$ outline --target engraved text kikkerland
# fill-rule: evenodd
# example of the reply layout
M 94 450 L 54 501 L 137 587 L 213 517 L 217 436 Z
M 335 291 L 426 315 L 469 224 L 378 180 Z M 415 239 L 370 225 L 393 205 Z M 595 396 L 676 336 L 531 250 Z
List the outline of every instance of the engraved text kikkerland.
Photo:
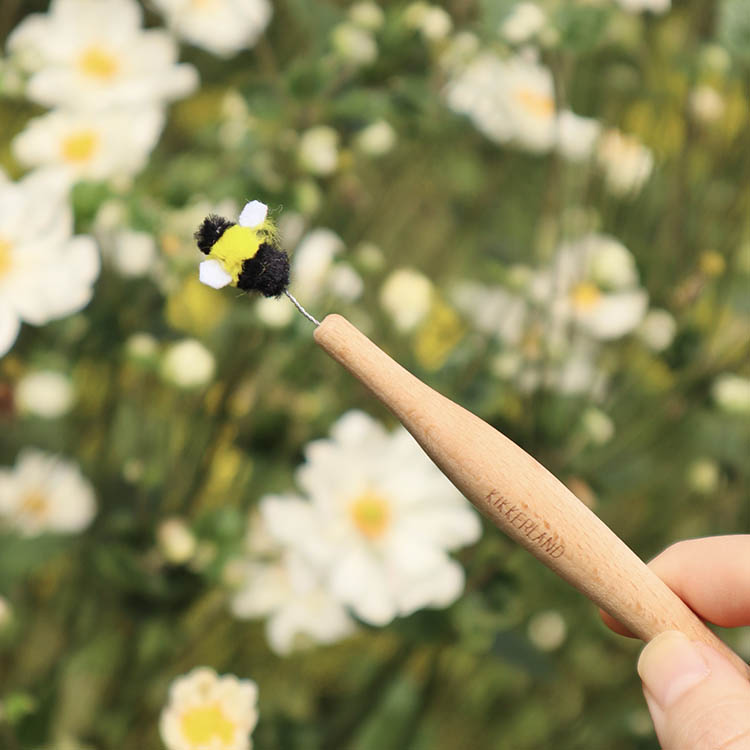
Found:
M 506 499 L 496 490 L 492 490 L 485 498 L 488 503 L 508 519 L 509 523 L 523 534 L 534 544 L 554 558 L 559 558 L 564 554 L 565 550 L 564 544 L 559 539 L 555 533 L 541 529 L 541 522 L 535 520 L 517 504 Z

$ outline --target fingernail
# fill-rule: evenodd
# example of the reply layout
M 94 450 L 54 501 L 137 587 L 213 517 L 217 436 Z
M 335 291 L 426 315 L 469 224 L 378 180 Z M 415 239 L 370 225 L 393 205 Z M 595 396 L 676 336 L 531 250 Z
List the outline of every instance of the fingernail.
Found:
M 684 634 L 674 631 L 666 631 L 655 638 L 643 649 L 638 664 L 638 672 L 645 686 L 658 705 L 663 709 L 668 708 L 693 686 L 707 677 L 710 672 L 708 665 L 694 645 Z

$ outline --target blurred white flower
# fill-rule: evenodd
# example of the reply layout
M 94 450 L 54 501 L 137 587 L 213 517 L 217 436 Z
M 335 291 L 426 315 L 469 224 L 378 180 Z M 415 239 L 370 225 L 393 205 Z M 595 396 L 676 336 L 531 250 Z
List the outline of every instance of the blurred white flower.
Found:
M 8 50 L 31 75 L 26 92 L 31 100 L 50 107 L 61 106 L 74 110 L 157 104 L 187 95 L 198 87 L 198 77 L 195 68 L 187 64 L 177 64 L 178 46 L 166 31 L 155 29 L 142 30 L 142 10 L 135 0 L 53 0 L 48 14 L 31 14 L 24 19 L 8 38 Z
M 615 129 L 608 129 L 599 140 L 597 151 L 597 160 L 600 167 L 603 172 L 606 186 L 613 194 L 622 197 L 633 196 L 638 193 L 651 174 L 654 162 L 652 152 L 638 140 L 634 137 L 626 135 Z
M 611 418 L 603 411 L 595 407 L 589 407 L 584 412 L 581 418 L 582 427 L 585 433 L 592 443 L 599 445 L 603 445 L 609 442 L 615 434 L 615 425 Z
M 464 68 L 474 57 L 477 53 L 480 47 L 480 42 L 478 37 L 474 33 L 467 31 L 459 31 L 447 40 L 444 47 L 440 49 L 438 60 L 441 67 L 448 72 L 455 74 Z
M 13 612 L 8 600 L 4 596 L 0 595 L 0 631 L 9 625 L 13 618 Z
M 92 486 L 82 475 L 78 466 L 59 457 L 32 449 L 26 449 L 19 456 L 13 470 L 0 470 L 0 523 L 24 536 L 30 537 L 46 533 L 74 533 L 86 529 L 96 513 L 96 502 Z
M 689 99 L 689 104 L 690 112 L 697 121 L 707 125 L 709 125 L 721 119 L 726 109 L 726 104 L 721 94 L 713 87 L 709 85 L 699 85 L 690 92 Z
M 219 56 L 228 57 L 240 51 L 252 48 L 269 23 L 272 15 L 272 6 L 269 0 L 154 0 L 154 4 L 165 16 L 168 25 L 180 37 Z
M 413 269 L 401 268 L 390 273 L 381 287 L 379 298 L 381 306 L 391 319 L 396 328 L 402 333 L 413 331 L 426 316 L 429 311 L 433 301 L 434 291 L 432 282 L 423 274 Z
M 205 346 L 195 339 L 185 339 L 171 345 L 163 357 L 161 368 L 162 375 L 167 380 L 182 388 L 192 388 L 205 385 L 212 379 L 215 369 L 215 360 L 213 355 Z
M 243 566 L 243 579 L 240 589 L 232 598 L 231 609 L 235 616 L 242 619 L 253 619 L 268 617 L 266 628 L 267 639 L 272 650 L 281 656 L 313 644 L 331 644 L 348 636 L 355 630 L 355 624 L 344 608 L 323 585 L 321 578 L 308 562 L 292 551 L 279 553 L 274 560 L 249 560 Z M 267 502 L 266 498 L 261 501 L 261 507 Z
M 453 29 L 453 23 L 449 14 L 441 7 L 420 1 L 409 4 L 404 12 L 404 20 L 407 27 L 417 30 L 424 38 L 430 41 L 437 41 L 445 39 Z
M 351 5 L 348 11 L 348 16 L 353 23 L 363 28 L 372 31 L 376 31 L 383 27 L 385 20 L 385 14 L 380 6 L 370 0 L 361 0 Z
M 159 346 L 155 337 L 148 333 L 142 332 L 138 332 L 129 336 L 125 343 L 125 351 L 131 358 L 142 361 L 150 361 L 155 359 L 159 350 Z
M 451 290 L 451 298 L 458 309 L 462 311 L 479 331 L 492 337 L 502 345 L 502 350 L 491 362 L 492 372 L 500 379 L 513 382 L 520 391 L 530 393 L 540 388 L 547 388 L 563 394 L 573 395 L 587 392 L 593 400 L 603 395 L 606 378 L 598 366 L 599 347 L 594 341 L 580 335 L 554 319 L 555 311 L 550 308 L 554 298 L 550 290 L 548 271 L 534 273 L 523 267 L 510 277 L 516 276 L 513 289 L 465 281 Z
M 116 270 L 125 277 L 136 277 L 143 276 L 152 271 L 157 255 L 156 241 L 151 233 L 127 229 L 114 234 L 111 257 Z
M 197 540 L 191 529 L 184 519 L 177 517 L 171 517 L 162 521 L 157 528 L 157 538 L 158 548 L 167 562 L 174 565 L 182 565 L 186 563 L 194 556 L 197 546 Z
M 695 491 L 702 494 L 710 494 L 716 490 L 719 483 L 720 473 L 720 469 L 716 461 L 710 458 L 699 458 L 692 462 L 688 468 L 687 475 L 687 481 L 689 486 Z
M 676 333 L 677 325 L 673 316 L 666 310 L 654 308 L 648 311 L 635 332 L 646 346 L 652 350 L 658 352 L 665 350 L 670 346 Z
M 524 43 L 539 33 L 546 23 L 546 16 L 543 10 L 536 4 L 532 2 L 520 2 L 512 8 L 511 12 L 502 24 L 500 30 L 501 35 L 508 41 L 514 44 Z
M 639 286 L 637 269 L 631 253 L 615 238 L 598 234 L 591 234 L 559 247 L 552 268 L 538 273 L 534 281 L 534 293 L 539 300 L 549 300 L 554 323 L 564 327 L 570 320 L 595 339 L 610 340 L 622 337 L 637 327 L 646 312 L 648 296 L 645 290 Z
M 122 109 L 108 111 L 80 112 L 57 110 L 30 120 L 25 129 L 12 140 L 13 154 L 26 167 L 47 166 L 58 169 L 73 182 L 79 180 L 101 180 L 134 176 L 145 167 L 150 153 L 158 141 L 164 122 L 164 112 L 157 107 L 130 111 Z
M 168 750 L 250 750 L 252 746 L 250 736 L 258 720 L 257 700 L 258 692 L 256 683 L 247 679 L 240 680 L 233 675 L 219 676 L 214 670 L 207 667 L 199 667 L 174 680 L 170 686 L 168 703 L 161 712 L 159 726 L 161 737 Z
M 305 235 L 293 254 L 290 274 L 293 281 L 296 296 L 305 304 L 313 304 L 325 295 L 330 294 L 341 299 L 352 301 L 360 296 L 363 289 L 363 281 L 349 264 L 337 259 L 344 249 L 344 244 L 340 237 L 331 230 L 324 228 L 316 228 Z
M 26 375 L 17 383 L 15 391 L 15 400 L 20 411 L 47 419 L 57 418 L 67 413 L 71 408 L 74 398 L 74 391 L 70 379 L 61 373 L 47 370 L 41 370 Z
M 750 378 L 734 374 L 726 373 L 718 376 L 712 386 L 712 395 L 717 405 L 726 412 L 741 415 L 750 415 Z
M 632 13 L 639 13 L 645 11 L 650 11 L 657 14 L 665 13 L 671 8 L 671 0 L 615 0 L 626 11 Z
M 380 119 L 363 128 L 356 136 L 354 141 L 356 146 L 364 153 L 375 157 L 383 155 L 391 151 L 396 141 L 396 134 L 393 128 L 387 121 Z
M 378 49 L 376 42 L 370 31 L 352 22 L 347 21 L 336 25 L 331 32 L 331 39 L 333 48 L 340 58 L 357 66 L 365 66 L 371 64 L 377 59 Z
M 336 130 L 328 126 L 320 125 L 309 129 L 301 134 L 298 149 L 298 154 L 301 166 L 308 171 L 315 175 L 324 176 L 332 174 L 338 166 L 339 148 L 339 135 Z
M 374 625 L 386 625 L 396 616 L 409 614 L 424 607 L 445 607 L 452 603 L 463 591 L 464 577 L 462 568 L 446 552 L 477 541 L 482 530 L 477 514 L 426 456 L 403 427 L 389 435 L 380 424 L 362 412 L 352 411 L 341 417 L 331 429 L 331 438 L 306 445 L 306 463 L 297 470 L 297 482 L 310 501 L 288 497 L 267 498 L 263 507 L 264 517 L 273 535 L 315 567 L 326 572 L 326 587 L 338 600 L 351 607 L 359 618 Z
M 571 161 L 585 161 L 591 156 L 596 142 L 601 132 L 601 125 L 597 120 L 579 116 L 568 110 L 560 111 L 557 121 L 557 149 L 563 157 Z
M 0 171 L 0 357 L 14 344 L 22 320 L 35 325 L 42 325 L 52 320 L 66 316 L 83 308 L 91 298 L 93 284 L 99 273 L 99 255 L 94 241 L 88 236 L 72 236 L 73 218 L 68 196 L 68 186 L 63 177 L 46 171 L 32 173 L 16 183 L 9 182 Z
M 255 311 L 260 321 L 271 328 L 282 328 L 289 324 L 293 319 L 295 314 L 293 306 L 281 302 L 277 299 L 264 297 L 261 296 L 255 303 Z
M 562 615 L 557 610 L 547 610 L 534 615 L 530 620 L 527 627 L 527 633 L 530 641 L 541 651 L 552 651 L 558 649 L 564 642 L 567 636 L 567 625 Z
M 448 85 L 445 93 L 448 104 L 454 111 L 468 115 L 478 130 L 490 139 L 499 143 L 513 143 L 524 149 L 537 153 L 549 151 L 557 142 L 557 124 L 552 76 L 547 68 L 518 56 L 505 60 L 490 52 L 485 52 L 468 64 Z

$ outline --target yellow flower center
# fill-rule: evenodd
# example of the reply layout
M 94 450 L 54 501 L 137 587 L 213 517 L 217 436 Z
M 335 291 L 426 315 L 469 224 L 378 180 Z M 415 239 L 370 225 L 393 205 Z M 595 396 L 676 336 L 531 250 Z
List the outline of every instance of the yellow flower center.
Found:
M 391 515 L 389 502 L 383 496 L 371 491 L 366 491 L 354 500 L 350 509 L 351 515 L 357 529 L 365 536 L 370 539 L 375 539 L 383 535 L 389 524 Z
M 79 68 L 85 75 L 105 81 L 110 80 L 117 74 L 119 67 L 117 58 L 106 50 L 99 46 L 93 45 L 85 50 L 79 59 L 78 64 Z
M 518 101 L 525 110 L 534 116 L 546 118 L 551 117 L 554 113 L 555 108 L 554 99 L 550 96 L 533 90 L 521 88 L 515 92 L 515 96 Z
M 49 508 L 48 499 L 43 493 L 38 490 L 30 490 L 23 498 L 21 505 L 21 512 L 38 520 L 43 519 L 47 515 Z
M 64 160 L 70 163 L 79 164 L 90 160 L 97 149 L 99 142 L 99 135 L 95 132 L 91 130 L 85 130 L 72 133 L 63 139 L 61 147 L 61 153 Z
M 219 704 L 215 704 L 198 706 L 187 711 L 182 718 L 182 732 L 192 748 L 201 748 L 218 739 L 223 747 L 231 746 L 235 738 L 236 724 L 226 717 Z
M 12 254 L 11 256 L 12 247 L 11 243 L 0 235 L 0 278 L 9 273 L 12 265 Z
M 573 304 L 578 310 L 585 311 L 589 310 L 595 306 L 600 300 L 602 295 L 599 289 L 591 282 L 585 281 L 576 285 L 571 292 L 571 299 Z

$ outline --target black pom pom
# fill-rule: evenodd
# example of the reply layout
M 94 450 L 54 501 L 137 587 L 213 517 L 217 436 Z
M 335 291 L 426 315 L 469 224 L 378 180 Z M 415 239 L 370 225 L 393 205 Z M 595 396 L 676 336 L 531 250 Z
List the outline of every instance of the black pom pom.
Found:
M 210 214 L 202 223 L 194 235 L 196 241 L 199 249 L 205 254 L 209 254 L 213 246 L 229 227 L 233 226 L 235 223 L 228 220 L 215 214 Z
M 237 284 L 238 288 L 247 291 L 257 290 L 267 297 L 277 297 L 285 291 L 289 284 L 289 273 L 290 267 L 288 255 L 277 247 L 265 242 L 260 245 L 253 258 L 245 260 Z

